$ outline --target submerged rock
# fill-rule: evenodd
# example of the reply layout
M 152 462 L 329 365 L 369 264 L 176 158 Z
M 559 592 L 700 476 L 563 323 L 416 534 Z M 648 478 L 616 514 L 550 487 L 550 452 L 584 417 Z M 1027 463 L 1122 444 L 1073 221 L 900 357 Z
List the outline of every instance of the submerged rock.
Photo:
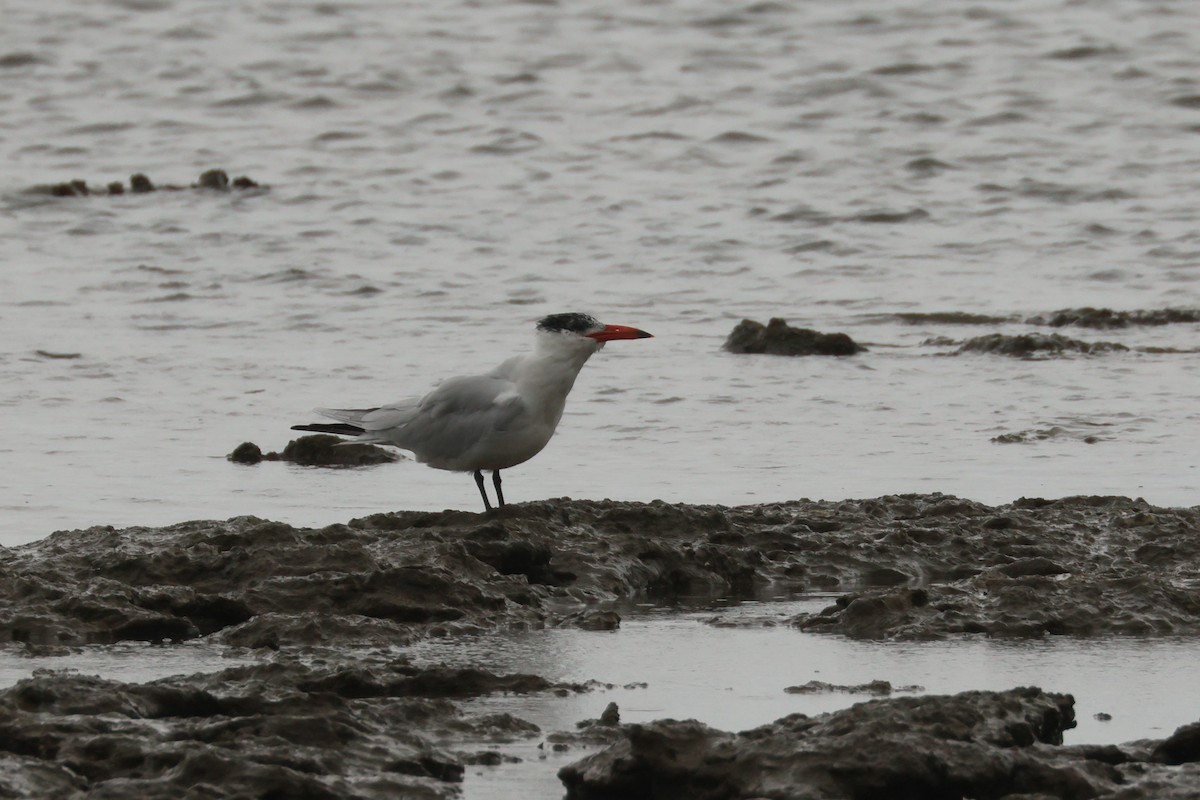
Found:
M 232 462 L 246 464 L 256 464 L 262 461 L 285 461 L 307 466 L 353 467 L 390 463 L 402 460 L 402 456 L 377 445 L 349 443 L 335 436 L 324 434 L 317 434 L 300 437 L 289 442 L 282 453 L 272 451 L 266 454 L 253 442 L 245 442 L 234 449 L 226 458 Z
M 1194 798 L 1197 770 L 1173 768 L 1116 747 L 1061 747 L 1063 732 L 1074 727 L 1073 697 L 1030 687 L 1000 692 L 965 692 L 955 695 L 875 700 L 811 718 L 799 713 L 742 733 L 727 733 L 694 721 L 663 720 L 624 727 L 624 739 L 559 771 L 569 800 L 623 800 L 627 798 L 733 800 L 773 797 L 812 800 L 856 800 L 866 798 L 1050 797 L 1055 798 Z
M 1045 429 L 1036 429 L 1005 433 L 991 438 L 991 442 L 999 444 L 1023 444 L 1041 441 L 1052 440 L 1073 439 L 1088 444 L 1096 444 L 1109 437 L 1103 437 L 1093 433 L 1081 433 L 1077 431 L 1073 431 L 1061 426 L 1053 426 Z
M 875 696 L 887 696 L 896 691 L 906 692 L 911 691 L 921 691 L 923 687 L 915 686 L 907 686 L 895 687 L 887 680 L 874 680 L 864 684 L 850 685 L 839 685 L 817 680 L 810 680 L 804 684 L 785 687 L 784 692 L 791 694 L 817 694 L 832 693 L 865 694 Z
M 1037 315 L 1027 320 L 1028 324 L 1044 325 L 1055 327 L 1073 326 L 1093 328 L 1114 329 L 1135 326 L 1156 326 L 1177 323 L 1200 323 L 1200 309 L 1174 308 L 1150 310 L 1116 311 L 1106 308 L 1083 307 L 1075 309 L 1065 309 L 1045 315 Z
M 238 463 L 249 464 L 257 464 L 263 460 L 263 454 L 260 448 L 255 444 L 251 442 L 244 442 L 236 448 L 227 456 L 228 460 Z
M 278 456 L 279 460 L 310 466 L 361 466 L 395 462 L 401 460 L 399 455 L 376 445 L 349 443 L 333 435 L 320 434 L 300 437 L 291 441 Z
M 955 354 L 978 352 L 1004 355 L 1022 358 L 1042 357 L 1076 353 L 1090 355 L 1108 352 L 1129 351 L 1127 346 L 1112 342 L 1087 342 L 1063 336 L 1059 334 L 1042 334 L 1038 333 L 1013 335 L 995 333 L 969 339 L 961 344 Z
M 793 328 L 780 318 L 772 318 L 767 325 L 747 319 L 738 324 L 729 335 L 723 347 L 726 351 L 734 353 L 764 354 L 797 356 L 812 355 L 826 355 L 841 356 L 852 355 L 867 350 L 843 333 L 822 333 L 809 329 Z
M 25 190 L 25 194 L 43 194 L 58 197 L 67 197 L 97 195 L 122 195 L 126 193 L 125 185 L 118 181 L 109 182 L 102 188 L 89 186 L 85 180 L 75 179 L 64 183 L 36 185 Z M 257 182 L 246 176 L 241 176 L 231 181 L 225 171 L 220 169 L 211 169 L 202 173 L 195 184 L 191 185 L 190 189 L 213 189 L 221 191 L 228 191 L 232 189 L 246 190 L 261 187 Z M 185 188 L 177 185 L 155 185 L 145 174 L 137 173 L 130 177 L 128 191 L 136 195 L 158 191 L 179 191 Z

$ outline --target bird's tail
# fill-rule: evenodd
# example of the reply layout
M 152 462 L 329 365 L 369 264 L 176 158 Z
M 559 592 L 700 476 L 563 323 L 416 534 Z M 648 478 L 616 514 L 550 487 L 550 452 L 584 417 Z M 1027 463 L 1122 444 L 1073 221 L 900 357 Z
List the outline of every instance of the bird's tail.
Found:
M 291 430 L 308 431 L 326 433 L 350 436 L 356 436 L 365 432 L 364 428 L 354 425 L 345 423 L 327 424 L 316 423 L 318 424 L 311 424 L 291 426 Z

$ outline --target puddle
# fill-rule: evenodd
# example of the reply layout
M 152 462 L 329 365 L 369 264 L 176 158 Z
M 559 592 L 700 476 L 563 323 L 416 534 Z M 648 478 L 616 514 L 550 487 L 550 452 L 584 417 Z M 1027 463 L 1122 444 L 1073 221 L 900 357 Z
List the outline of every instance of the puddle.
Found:
M 129 682 L 146 682 L 174 675 L 213 672 L 258 660 L 240 651 L 199 642 L 191 642 L 168 646 L 128 642 L 112 645 L 99 645 L 73 649 L 68 656 L 27 656 L 17 647 L 0 647 L 0 688 L 5 688 L 31 676 L 36 669 L 66 670 L 83 675 L 92 675 Z
M 484 698 L 463 704 L 467 713 L 509 712 L 537 724 L 546 733 L 574 730 L 576 721 L 598 717 L 609 702 L 617 702 L 623 722 L 695 718 L 720 729 L 744 730 L 792 713 L 819 714 L 869 699 L 868 694 L 787 694 L 784 688 L 816 680 L 846 686 L 886 679 L 895 687 L 918 684 L 929 694 L 1030 685 L 1075 694 L 1077 727 L 1067 733 L 1066 743 L 1115 743 L 1170 734 L 1178 726 L 1200 719 L 1200 685 L 1194 678 L 1200 642 L 1180 639 L 1050 639 L 1042 641 L 1003 641 L 978 639 L 914 643 L 865 642 L 803 632 L 771 623 L 827 604 L 827 599 L 779 603 L 744 603 L 734 607 L 679 613 L 656 611 L 625 616 L 618 631 L 594 632 L 565 629 L 425 642 L 407 651 L 416 662 L 471 663 L 498 671 L 533 672 L 552 680 L 575 681 L 599 680 L 617 687 L 575 696 L 513 696 Z M 564 792 L 555 772 L 592 751 L 576 745 L 557 753 L 539 739 L 496 748 L 522 762 L 467 769 L 463 798 L 560 798 Z M 1095 719 L 1101 713 L 1111 716 L 1109 722 Z

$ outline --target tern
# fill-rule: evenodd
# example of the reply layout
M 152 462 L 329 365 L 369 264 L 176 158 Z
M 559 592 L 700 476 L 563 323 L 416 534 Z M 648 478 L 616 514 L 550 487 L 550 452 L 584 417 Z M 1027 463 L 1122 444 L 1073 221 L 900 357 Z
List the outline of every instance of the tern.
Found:
M 583 365 L 609 341 L 652 337 L 650 333 L 624 325 L 604 324 L 584 313 L 561 313 L 541 318 L 536 327 L 536 346 L 530 354 L 514 356 L 486 374 L 448 378 L 423 397 L 412 398 L 369 409 L 316 409 L 317 414 L 340 421 L 334 424 L 319 423 L 292 426 L 293 430 L 311 431 L 355 437 L 343 443 L 368 443 L 389 445 L 412 452 L 417 461 L 442 470 L 472 472 L 487 511 L 493 510 L 484 483 L 483 470 L 491 470 L 499 508 L 504 506 L 500 472 L 529 460 L 543 449 L 551 439 L 562 416 L 567 398 Z

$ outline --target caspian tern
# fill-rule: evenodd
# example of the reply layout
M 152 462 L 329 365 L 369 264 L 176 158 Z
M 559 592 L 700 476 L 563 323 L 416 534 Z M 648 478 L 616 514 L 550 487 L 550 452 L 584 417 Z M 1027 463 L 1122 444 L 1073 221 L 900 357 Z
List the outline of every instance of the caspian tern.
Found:
M 418 461 L 438 469 L 472 472 L 487 511 L 492 511 L 481 471 L 491 469 L 499 508 L 505 506 L 499 471 L 521 464 L 540 452 L 552 437 L 564 410 L 566 398 L 586 361 L 608 341 L 652 337 L 648 332 L 624 325 L 607 325 L 586 314 L 566 313 L 547 316 L 537 324 L 536 347 L 532 353 L 509 358 L 487 374 L 449 378 L 423 397 L 407 399 L 371 409 L 315 409 L 323 416 L 340 421 L 336 424 L 293 425 L 292 430 L 313 431 L 355 437 L 347 442 L 390 445 L 412 452 Z

